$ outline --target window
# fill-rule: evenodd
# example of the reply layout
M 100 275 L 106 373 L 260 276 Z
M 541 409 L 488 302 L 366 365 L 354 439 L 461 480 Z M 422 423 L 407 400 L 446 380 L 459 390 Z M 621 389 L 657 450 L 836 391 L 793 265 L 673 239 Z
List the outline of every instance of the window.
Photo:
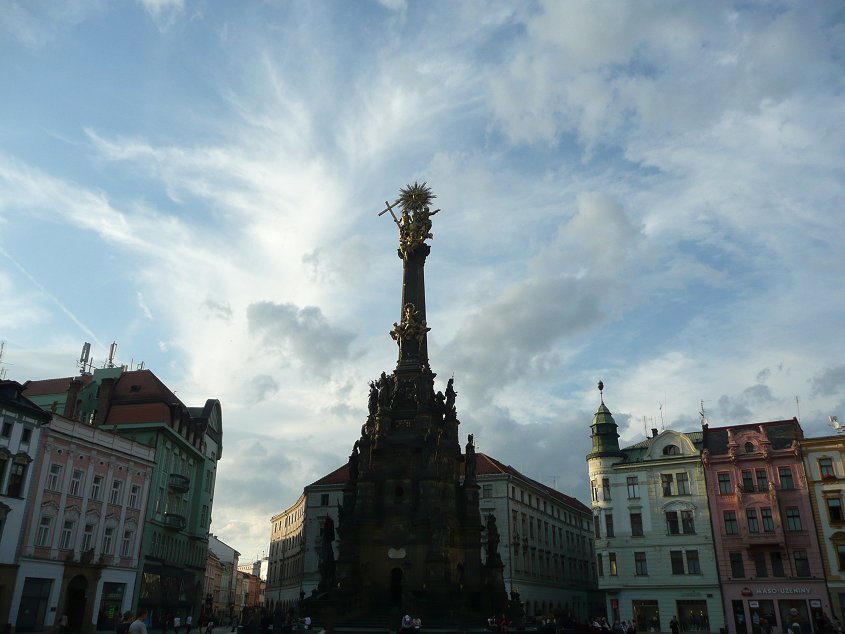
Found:
M 755 471 L 757 490 L 763 492 L 768 490 L 768 482 L 767 473 L 765 469 L 758 469 Z
M 832 458 L 822 458 L 818 461 L 820 472 L 821 478 L 835 478 L 835 475 Z
M 9 422 L 4 422 L 2 425 L 2 431 L 0 434 L 3 438 L 10 438 L 12 429 L 12 424 Z
M 638 476 L 627 476 L 627 481 L 628 499 L 635 499 L 639 498 L 639 489 Z
M 6 493 L 9 497 L 21 497 L 27 466 L 27 465 L 20 462 L 14 462 L 11 466 Z
M 132 485 L 130 489 L 130 493 L 128 506 L 131 508 L 139 508 L 138 504 L 140 492 L 140 485 Z
M 770 556 L 772 575 L 775 577 L 785 577 L 785 573 L 784 568 L 782 555 L 780 551 L 771 551 Z
M 601 538 L 601 534 L 600 519 L 599 515 L 594 516 L 594 534 L 597 539 Z M 567 537 L 569 537 L 569 533 L 567 530 Z
M 684 534 L 695 534 L 695 527 L 694 522 L 693 511 L 686 510 L 681 512 L 682 528 Z
M 781 487 L 781 489 L 786 490 L 790 490 L 794 489 L 794 483 L 791 468 L 787 466 L 783 467 L 779 467 L 778 471 Z
M 796 576 L 801 577 L 810 577 L 810 568 L 806 550 L 796 550 L 793 554 L 794 559 Z
M 60 538 L 59 549 L 72 549 L 72 536 L 75 522 L 71 520 L 64 521 Z
M 701 574 L 698 552 L 697 550 L 686 550 L 687 564 L 688 574 Z
M 756 509 L 748 509 L 746 513 L 748 529 L 750 533 L 759 533 L 760 531 L 758 517 Z
M 605 516 L 605 523 L 606 537 L 610 538 L 614 537 L 614 529 L 613 518 L 612 514 L 608 513 Z
M 685 473 L 678 473 L 676 477 L 677 483 L 677 489 L 678 495 L 690 495 L 689 480 L 688 474 L 684 472 Z
M 725 533 L 729 535 L 733 535 L 738 534 L 738 527 L 736 513 L 735 511 L 724 511 L 724 519 Z
M 719 486 L 719 490 L 720 494 L 730 494 L 734 491 L 732 491 L 730 472 L 719 472 L 717 475 Z
M 648 574 L 647 566 L 646 553 L 644 552 L 634 552 L 635 566 L 635 574 L 638 576 L 644 576 Z
M 837 497 L 835 498 L 827 498 L 826 500 L 830 521 L 836 523 L 843 522 L 843 517 L 841 499 Z
M 61 476 L 63 468 L 62 465 L 54 463 L 50 465 L 49 473 L 47 478 L 46 489 L 53 491 L 59 491 Z
M 787 531 L 793 532 L 802 530 L 801 519 L 799 509 L 796 507 L 786 507 Z
M 124 532 L 123 539 L 121 547 L 121 557 L 130 557 L 131 555 L 133 536 L 133 531 L 128 530 Z
M 609 565 L 609 572 L 610 576 L 617 576 L 618 572 L 617 565 L 616 553 L 608 553 Z
M 601 554 L 597 554 L 597 564 L 598 576 L 602 577 L 604 576 L 603 557 Z
M 733 552 L 728 556 L 730 557 L 731 573 L 732 577 L 737 578 L 745 578 L 744 564 L 742 556 L 742 553 L 737 552 Z
M 752 442 L 745 442 L 744 447 L 745 453 L 752 453 L 754 450 L 754 446 Z
M 845 571 L 845 544 L 837 544 L 837 554 L 839 570 L 841 571 Z
M 681 551 L 670 551 L 670 557 L 672 573 L 674 575 L 683 575 L 685 571 L 684 569 L 683 552 Z
M 84 476 L 83 471 L 79 470 L 73 470 L 69 490 L 69 494 L 75 496 L 79 496 L 80 494 L 82 480 Z
M 662 450 L 663 455 L 669 456 L 680 455 L 679 448 L 675 445 L 670 444 L 664 447 L 663 452 Z
M 31 441 L 32 430 L 31 428 L 24 428 L 22 431 L 21 444 L 27 444 Z
M 609 478 L 602 478 L 602 493 L 604 501 L 611 501 L 611 495 L 610 482 Z
M 492 498 L 493 495 L 492 486 L 491 484 L 486 484 L 482 486 L 482 498 Z
M 329 505 L 329 494 L 325 493 L 321 495 L 321 506 L 326 507 Z
M 112 554 L 113 541 L 114 535 L 114 527 L 107 526 L 104 531 L 103 544 L 102 552 L 105 554 Z
M 591 481 L 591 485 L 592 497 L 593 501 L 598 501 L 599 497 L 597 481 L 598 480 L 594 479 L 592 480 Z
M 631 532 L 632 536 L 643 536 L 643 531 L 642 514 L 638 512 L 631 512 L 630 515 L 631 528 Z
M 754 487 L 753 474 L 751 470 L 742 470 L 742 490 L 745 492 L 750 492 L 754 491 Z
M 680 534 L 678 515 L 676 511 L 665 512 L 666 521 L 667 525 L 667 533 L 670 535 L 676 535 Z
M 49 535 L 51 526 L 52 518 L 43 515 L 40 520 L 36 535 L 35 545 L 41 547 L 45 547 L 49 545 Z
M 763 551 L 756 551 L 751 554 L 755 564 L 756 576 L 762 578 L 768 577 L 768 573 L 766 557 L 766 553 Z
M 673 478 L 672 474 L 662 474 L 661 477 L 663 496 L 673 496 Z
M 100 475 L 95 475 L 92 482 L 91 495 L 91 500 L 100 500 L 103 477 Z
M 121 499 L 122 485 L 122 481 L 114 480 L 112 486 L 109 498 L 109 503 L 116 505 L 120 504 Z
M 83 534 L 82 549 L 83 552 L 91 549 L 92 547 L 93 537 L 95 529 L 95 524 L 91 523 L 86 523 Z
M 774 532 L 774 525 L 772 512 L 771 508 L 766 507 L 761 509 L 762 522 L 763 528 L 764 533 L 770 533 Z

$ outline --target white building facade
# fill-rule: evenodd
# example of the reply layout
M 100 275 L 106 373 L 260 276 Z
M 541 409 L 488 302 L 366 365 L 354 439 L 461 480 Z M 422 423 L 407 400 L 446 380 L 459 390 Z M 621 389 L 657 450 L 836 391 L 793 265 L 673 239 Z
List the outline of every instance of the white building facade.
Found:
M 701 460 L 702 434 L 652 430 L 652 436 L 630 447 L 619 449 L 617 425 L 603 401 L 591 422 L 593 450 L 587 457 L 589 472 L 599 588 L 606 593 L 606 613 L 609 620 L 633 620 L 638 631 L 669 631 L 671 618 L 676 615 L 683 631 L 719 632 L 724 625 L 724 613 L 715 559 L 706 485 Z

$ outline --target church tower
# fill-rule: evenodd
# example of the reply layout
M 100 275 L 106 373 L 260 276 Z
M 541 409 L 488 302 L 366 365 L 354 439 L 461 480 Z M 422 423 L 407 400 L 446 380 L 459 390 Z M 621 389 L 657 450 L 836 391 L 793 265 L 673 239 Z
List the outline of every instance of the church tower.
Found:
M 321 568 L 321 586 L 341 599 L 346 615 L 369 615 L 393 613 L 429 615 L 456 615 L 504 609 L 505 594 L 500 569 L 491 571 L 481 563 L 480 548 L 483 527 L 479 512 L 479 489 L 475 476 L 475 449 L 469 436 L 464 457 L 461 450 L 455 401 L 457 395 L 451 377 L 441 391 L 437 389 L 428 358 L 424 263 L 432 248 L 425 241 L 432 238 L 433 194 L 424 182 L 401 189 L 398 200 L 379 215 L 389 212 L 399 230 L 398 254 L 403 266 L 400 314 L 389 333 L 398 346 L 398 359 L 392 374 L 383 373 L 370 383 L 367 419 L 349 457 L 349 478 L 339 519 L 339 554 L 334 571 L 329 546 Z

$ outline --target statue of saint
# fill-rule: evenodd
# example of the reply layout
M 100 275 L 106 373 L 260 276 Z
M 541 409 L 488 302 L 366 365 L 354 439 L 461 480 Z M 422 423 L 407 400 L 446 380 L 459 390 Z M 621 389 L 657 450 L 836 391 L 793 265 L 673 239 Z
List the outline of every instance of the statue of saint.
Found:
M 356 440 L 353 446 L 352 454 L 350 454 L 348 463 L 350 478 L 353 482 L 357 480 L 359 473 L 359 463 L 360 459 L 359 448 L 360 441 Z
M 465 482 L 474 483 L 476 478 L 476 453 L 475 451 L 473 435 L 469 433 L 465 451 Z
M 333 545 L 335 537 L 335 531 L 334 522 L 331 516 L 326 516 L 323 527 L 320 550 L 320 561 L 319 565 L 320 579 L 319 586 L 321 590 L 326 591 L 334 587 L 335 563 Z
M 487 565 L 493 565 L 500 561 L 498 549 L 500 538 L 495 517 L 492 513 L 487 516 L 487 526 L 486 526 L 488 534 L 487 543 Z

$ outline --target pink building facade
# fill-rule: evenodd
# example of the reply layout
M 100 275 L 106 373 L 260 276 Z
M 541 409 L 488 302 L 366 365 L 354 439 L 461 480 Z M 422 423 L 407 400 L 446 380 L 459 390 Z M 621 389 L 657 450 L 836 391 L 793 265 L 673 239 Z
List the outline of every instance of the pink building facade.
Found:
M 767 631 L 767 624 L 777 634 L 783 633 L 794 621 L 799 623 L 803 634 L 817 632 L 816 620 L 823 614 L 831 615 L 828 594 L 800 446 L 804 434 L 796 419 L 716 428 L 705 426 L 702 457 L 705 472 L 717 563 L 726 613 L 726 625 L 729 634 L 756 634 Z

